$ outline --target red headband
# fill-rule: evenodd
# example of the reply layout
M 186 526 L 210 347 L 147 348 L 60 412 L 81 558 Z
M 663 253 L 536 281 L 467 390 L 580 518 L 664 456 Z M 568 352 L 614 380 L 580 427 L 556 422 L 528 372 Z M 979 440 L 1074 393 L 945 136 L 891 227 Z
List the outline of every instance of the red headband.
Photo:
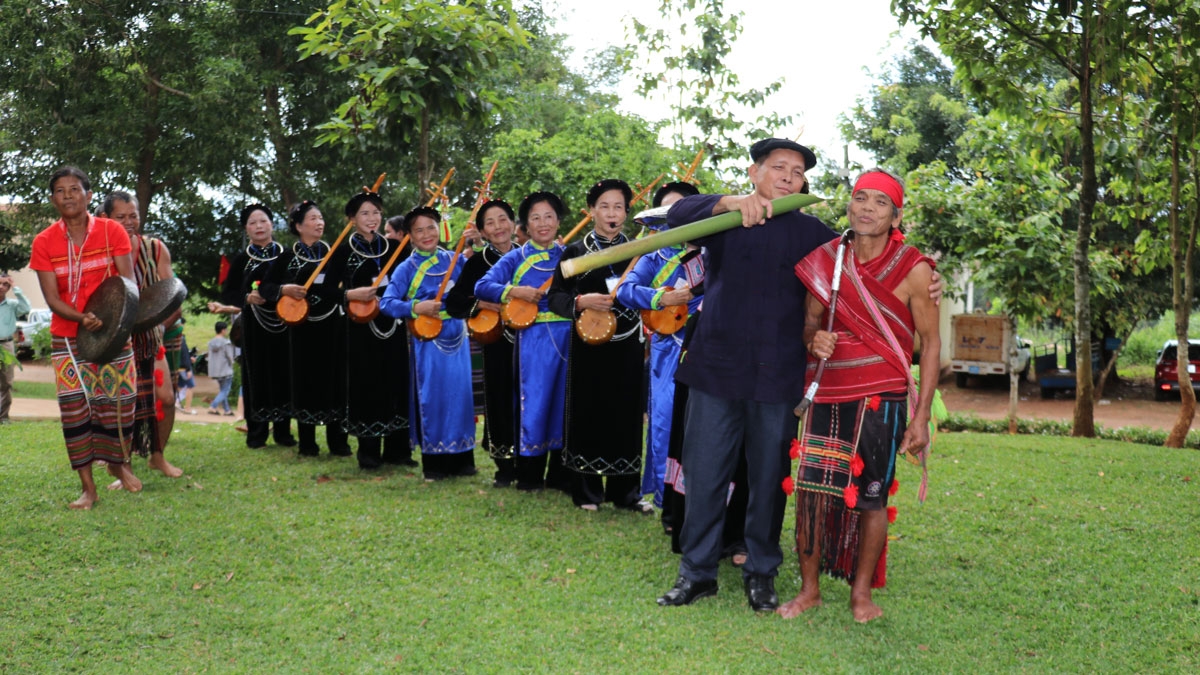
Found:
M 897 208 L 903 208 L 903 189 L 898 182 L 888 174 L 878 171 L 874 171 L 862 175 L 857 181 L 852 191 L 852 195 L 863 189 L 871 189 L 878 190 L 886 194 Z

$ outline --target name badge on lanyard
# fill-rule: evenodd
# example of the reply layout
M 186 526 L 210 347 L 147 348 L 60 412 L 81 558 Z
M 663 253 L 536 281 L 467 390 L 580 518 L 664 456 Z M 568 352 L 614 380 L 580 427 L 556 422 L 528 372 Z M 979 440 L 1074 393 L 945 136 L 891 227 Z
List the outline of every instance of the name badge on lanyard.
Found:
M 315 284 L 322 284 L 324 281 L 325 277 L 325 273 L 323 272 L 319 274 L 318 274 L 314 281 Z
M 616 287 L 620 279 L 616 276 L 611 276 L 606 279 L 606 285 L 609 293 L 611 294 Z

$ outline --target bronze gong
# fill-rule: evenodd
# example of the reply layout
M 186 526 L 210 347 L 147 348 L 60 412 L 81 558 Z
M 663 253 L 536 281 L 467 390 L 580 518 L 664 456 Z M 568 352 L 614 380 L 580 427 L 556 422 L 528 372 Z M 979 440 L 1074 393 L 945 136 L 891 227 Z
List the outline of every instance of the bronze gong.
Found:
M 187 290 L 184 284 L 175 276 L 155 282 L 141 290 L 137 306 L 137 312 L 132 329 L 132 333 L 140 333 L 150 330 L 167 319 L 174 312 L 181 307 L 183 301 L 187 295 Z
M 78 354 L 83 360 L 100 364 L 110 363 L 120 353 L 129 339 L 139 303 L 139 292 L 134 282 L 118 274 L 103 281 L 88 300 L 84 311 L 93 314 L 103 322 L 101 328 L 95 331 L 88 331 L 80 325 L 77 336 Z

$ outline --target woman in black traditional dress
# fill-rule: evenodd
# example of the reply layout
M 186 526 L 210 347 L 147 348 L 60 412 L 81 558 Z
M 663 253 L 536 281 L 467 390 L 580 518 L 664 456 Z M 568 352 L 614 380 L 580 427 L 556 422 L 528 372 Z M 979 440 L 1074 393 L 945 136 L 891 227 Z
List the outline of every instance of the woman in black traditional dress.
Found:
M 408 431 L 408 384 L 409 375 L 406 332 L 403 321 L 381 314 L 363 324 L 348 318 L 345 322 L 345 365 L 346 407 L 343 430 L 358 439 L 357 457 L 360 468 L 368 470 L 379 468 L 383 463 L 415 466 Z M 382 219 L 382 201 L 377 193 L 364 191 L 352 197 L 345 207 L 345 215 L 354 222 L 355 230 L 333 254 L 327 273 L 335 276 L 345 290 L 345 301 L 369 302 L 382 296 L 387 284 L 372 286 L 400 244 L 378 233 Z
M 238 321 L 241 348 L 242 394 L 248 431 L 246 439 L 247 448 L 264 448 L 273 424 L 275 445 L 290 447 L 297 445 L 290 431 L 290 367 L 286 328 L 266 299 L 278 297 L 278 284 L 267 280 L 268 273 L 284 251 L 283 246 L 273 240 L 274 215 L 269 208 L 261 204 L 252 204 L 242 210 L 238 218 L 249 242 L 245 249 L 232 256 L 222 288 L 221 301 L 208 303 L 210 312 L 233 315 L 240 314 Z
M 322 271 L 307 290 L 304 286 L 331 248 L 321 240 L 325 224 L 322 214 L 315 203 L 305 200 L 293 208 L 289 215 L 289 227 L 299 240 L 289 249 L 284 251 L 268 273 L 268 281 L 278 285 L 278 290 L 270 300 L 277 303 L 281 296 L 308 300 L 308 315 L 304 321 L 287 329 L 291 375 L 291 412 L 298 422 L 299 452 L 301 456 L 317 456 L 319 452 L 315 437 L 315 426 L 325 425 L 327 443 L 330 453 L 336 456 L 350 456 L 352 452 L 341 424 L 345 409 L 345 382 L 342 371 L 344 365 L 343 294 L 336 276 Z
M 493 487 L 508 487 L 516 479 L 514 454 L 515 420 L 513 369 L 513 348 L 514 336 L 510 330 L 504 329 L 500 337 L 491 343 L 483 346 L 483 358 L 485 405 L 483 439 L 485 449 L 496 464 Z M 444 297 L 446 310 L 452 317 L 464 319 L 476 316 L 481 310 L 500 311 L 500 305 L 479 299 L 475 295 L 475 285 L 501 257 L 513 249 L 514 213 L 512 207 L 502 200 L 492 200 L 483 204 L 478 211 L 478 222 L 482 224 L 481 234 L 488 244 L 465 262 L 461 275 Z M 464 235 L 471 237 L 470 225 Z
M 570 348 L 567 386 L 566 435 L 563 456 L 565 466 L 572 471 L 572 499 L 579 508 L 595 511 L 603 501 L 612 501 L 617 507 L 650 514 L 653 508 L 640 502 L 640 481 L 642 446 L 644 347 L 639 313 L 614 302 L 612 294 L 625 265 L 601 267 L 570 279 L 562 277 L 561 261 L 548 294 L 549 308 L 562 317 L 575 318 L 584 310 L 613 311 L 617 317 L 616 331 L 609 342 L 591 346 L 573 332 Z M 565 260 L 626 242 L 622 230 L 633 194 L 626 182 L 609 178 L 592 186 L 586 198 L 595 225 L 593 231 L 566 247 L 560 260 Z

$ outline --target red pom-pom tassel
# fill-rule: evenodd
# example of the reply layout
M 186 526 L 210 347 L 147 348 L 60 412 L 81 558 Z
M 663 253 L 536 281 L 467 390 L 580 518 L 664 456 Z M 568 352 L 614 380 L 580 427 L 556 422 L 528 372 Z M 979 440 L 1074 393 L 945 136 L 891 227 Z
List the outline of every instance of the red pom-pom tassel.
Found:
M 852 475 L 856 477 L 860 476 L 864 469 L 864 463 L 859 455 L 855 454 L 850 461 L 850 470 Z
M 871 411 L 877 411 L 881 400 L 879 395 L 875 395 L 868 398 L 867 403 L 867 408 Z
M 165 415 L 162 402 L 163 401 L 157 400 L 155 402 L 155 418 L 160 421 L 164 419 Z
M 794 493 L 795 487 L 793 478 L 790 476 L 786 476 L 782 483 L 782 488 L 786 495 L 790 496 Z
M 800 443 L 798 439 L 792 439 L 789 449 L 789 457 L 794 460 L 799 458 L 801 453 L 801 448 Z
M 156 354 L 156 360 L 165 358 L 166 351 L 165 346 L 160 346 Z
M 897 494 L 899 487 L 899 479 L 894 479 L 888 491 L 889 496 L 894 496 Z
M 889 236 L 889 239 L 900 242 L 904 242 L 906 238 L 903 232 L 898 228 L 893 228 Z
M 162 387 L 164 380 L 164 373 L 160 370 L 154 370 L 154 381 L 156 387 Z
M 843 491 L 843 496 L 846 506 L 852 509 L 856 507 L 858 498 L 858 486 L 851 482 Z
M 895 523 L 898 513 L 897 507 L 893 506 L 888 506 L 886 512 L 887 510 L 887 519 L 889 523 Z

